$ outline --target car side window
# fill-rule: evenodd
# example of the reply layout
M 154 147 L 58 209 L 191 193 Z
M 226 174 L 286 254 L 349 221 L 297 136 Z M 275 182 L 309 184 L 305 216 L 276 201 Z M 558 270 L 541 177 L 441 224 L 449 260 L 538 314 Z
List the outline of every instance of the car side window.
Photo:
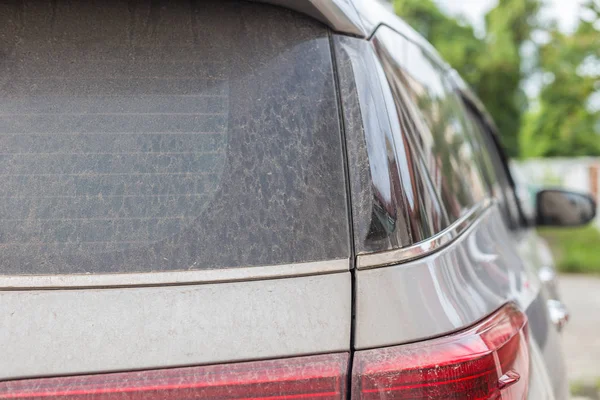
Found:
M 334 39 L 343 117 L 346 136 L 355 248 L 357 254 L 361 254 L 398 249 L 426 239 L 445 228 L 448 224 L 446 216 L 420 157 L 407 139 L 406 130 L 410 128 L 403 124 L 397 114 L 391 92 L 381 65 L 371 43 L 361 39 L 335 35 Z
M 503 217 L 509 228 L 517 228 L 520 224 L 520 219 L 519 206 L 517 202 L 511 182 L 508 169 L 500 154 L 500 150 L 494 140 L 492 130 L 484 120 L 480 113 L 468 104 L 465 105 L 468 111 L 467 113 L 474 131 L 475 137 L 482 145 L 481 157 L 484 164 L 484 174 L 492 195 L 498 201 Z
M 473 144 L 472 133 L 462 102 L 445 76 L 445 67 L 433 56 L 419 46 L 383 25 L 375 35 L 376 46 L 389 83 L 393 87 L 395 107 L 403 112 L 414 128 L 409 132 L 423 160 L 451 223 L 464 215 L 489 196 L 489 191 L 485 182 L 480 162 Z
M 375 72 L 376 61 L 369 43 L 363 40 L 341 36 L 335 36 L 335 47 L 347 147 L 355 247 L 357 254 L 390 250 L 411 244 L 410 234 L 406 227 L 408 223 L 405 212 L 404 199 L 398 173 L 393 141 L 388 119 L 385 113 L 385 105 Z

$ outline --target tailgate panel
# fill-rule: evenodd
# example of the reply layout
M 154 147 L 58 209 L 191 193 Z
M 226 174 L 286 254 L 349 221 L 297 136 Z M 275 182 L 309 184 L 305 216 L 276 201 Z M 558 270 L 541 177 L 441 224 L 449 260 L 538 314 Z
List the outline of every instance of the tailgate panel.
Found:
M 351 318 L 351 289 L 350 272 L 336 274 L 271 280 L 183 286 L 74 290 L 0 291 L 0 347 L 3 351 L 0 367 L 0 380 L 42 376 L 92 373 L 218 363 L 343 351 L 349 351 Z

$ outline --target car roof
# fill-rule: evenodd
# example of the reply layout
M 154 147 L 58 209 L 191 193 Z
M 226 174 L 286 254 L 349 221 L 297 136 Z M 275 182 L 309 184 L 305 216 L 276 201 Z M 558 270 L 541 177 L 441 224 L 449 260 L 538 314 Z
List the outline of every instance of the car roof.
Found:
M 387 25 L 411 40 L 427 47 L 431 47 L 429 43 L 418 33 L 394 14 L 390 5 L 384 5 L 382 0 L 253 0 L 277 5 L 292 9 L 310 16 L 322 22 L 338 33 L 346 34 L 364 38 L 370 38 L 379 25 Z
M 420 34 L 395 14 L 391 4 L 387 3 L 383 0 L 252 0 L 259 2 L 277 5 L 297 11 L 309 16 L 323 23 L 337 33 L 370 39 L 380 26 L 387 26 L 427 51 L 430 56 L 436 60 L 439 65 L 446 69 L 448 74 L 464 97 L 481 115 L 486 121 L 490 128 L 496 131 L 496 126 L 483 105 L 471 89 L 459 75 L 457 71 L 453 70 L 443 59 L 432 45 Z
M 427 51 L 439 64 L 449 70 L 448 65 L 433 46 L 420 34 L 393 12 L 392 5 L 381 0 L 253 0 L 260 2 L 272 4 L 288 8 L 305 14 L 322 22 L 334 31 L 338 33 L 369 39 L 373 36 L 378 27 L 384 25 L 392 29 Z

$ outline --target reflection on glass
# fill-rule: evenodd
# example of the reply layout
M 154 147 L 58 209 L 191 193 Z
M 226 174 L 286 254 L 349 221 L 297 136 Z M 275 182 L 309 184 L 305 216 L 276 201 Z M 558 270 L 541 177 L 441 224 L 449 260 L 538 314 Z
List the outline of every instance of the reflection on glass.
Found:
M 386 98 L 386 104 L 396 153 L 397 169 L 405 198 L 405 203 L 408 225 L 413 243 L 427 239 L 448 226 L 448 219 L 437 195 L 434 187 L 427 173 L 427 169 L 422 158 L 418 153 L 411 132 L 417 130 L 412 120 L 407 116 L 405 107 L 401 107 L 401 98 L 406 97 L 405 90 L 402 84 L 393 73 L 396 69 L 393 57 L 386 56 L 387 50 L 377 37 L 375 42 L 375 48 L 379 55 L 383 70 L 381 70 L 381 80 L 390 84 L 382 84 L 383 93 Z M 390 30 L 379 31 L 381 35 L 394 35 Z
M 544 190 L 538 194 L 539 211 L 538 218 L 538 223 L 542 225 L 574 226 L 585 224 L 590 221 L 595 217 L 595 203 L 591 198 L 585 195 L 577 193 L 559 190 Z
M 406 228 L 410 223 L 406 217 L 406 206 L 407 198 L 401 180 L 396 147 L 387 114 L 385 101 L 379 89 L 380 85 L 376 72 L 378 67 L 370 43 L 363 40 L 344 37 L 336 37 L 336 56 L 339 72 L 341 97 L 346 131 L 352 205 L 355 243 L 357 254 L 394 249 L 411 244 L 410 231 Z
M 432 58 L 417 46 L 396 35 L 389 34 L 384 27 L 383 32 L 378 35 L 380 57 L 386 61 L 386 74 L 392 85 L 405 88 L 398 91 L 395 101 L 399 103 L 397 108 L 406 110 L 407 117 L 413 121 L 416 131 L 413 138 L 422 154 L 434 185 L 438 192 L 451 220 L 455 220 L 484 198 L 486 191 L 471 140 L 463 105 L 444 77 L 444 72 Z

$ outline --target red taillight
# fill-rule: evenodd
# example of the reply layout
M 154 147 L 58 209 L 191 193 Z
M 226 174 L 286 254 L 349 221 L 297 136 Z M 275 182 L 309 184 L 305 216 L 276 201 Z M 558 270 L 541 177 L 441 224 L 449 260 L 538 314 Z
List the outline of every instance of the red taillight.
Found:
M 529 375 L 529 360 L 526 316 L 513 305 L 507 305 L 486 320 L 462 332 L 444 337 L 407 345 L 355 352 L 352 379 L 352 398 L 357 400 L 378 399 L 470 399 L 484 400 L 488 399 L 521 400 L 526 398 Z M 24 380 L 0 383 L 0 399 L 130 400 L 229 399 L 345 399 L 348 362 L 348 353 L 298 358 L 161 370 L 110 374 Z
M 529 374 L 529 361 L 527 323 L 527 317 L 513 305 L 507 305 L 492 316 L 468 330 L 449 336 L 412 344 L 357 352 L 354 358 L 352 390 L 352 398 L 361 400 L 370 399 L 487 399 L 520 400 L 526 398 Z
M 25 380 L 0 383 L 0 399 L 28 399 L 101 400 L 159 400 L 204 399 L 267 399 L 271 400 L 288 399 L 345 399 L 348 362 L 349 354 L 328 355 L 198 367 L 110 374 Z

